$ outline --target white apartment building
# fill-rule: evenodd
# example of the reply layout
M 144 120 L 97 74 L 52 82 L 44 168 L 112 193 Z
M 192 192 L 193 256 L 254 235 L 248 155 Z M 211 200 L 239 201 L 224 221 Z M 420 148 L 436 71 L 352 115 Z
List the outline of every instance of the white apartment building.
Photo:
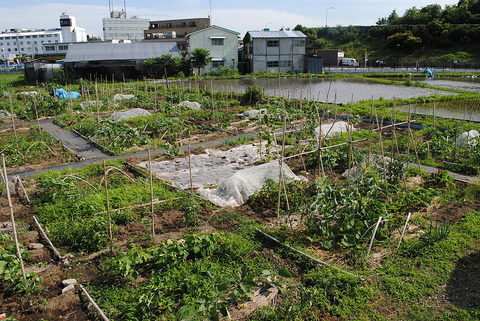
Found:
M 82 42 L 87 41 L 86 30 L 77 26 L 75 17 L 63 13 L 60 17 L 60 24 L 61 28 L 32 30 L 24 29 L 10 29 L 0 33 L 0 58 L 5 60 L 23 56 L 32 56 L 38 54 L 47 54 L 51 51 L 55 51 L 55 44 L 61 43 Z
M 43 44 L 54 44 L 62 41 L 62 33 L 61 29 L 36 30 L 16 29 L 11 29 L 0 33 L 0 45 L 1 57 L 3 60 L 12 59 L 23 56 L 32 56 L 38 54 L 43 54 Z
M 144 36 L 144 31 L 149 29 L 149 19 L 145 19 L 134 16 L 130 18 L 126 17 L 126 11 L 112 11 L 110 17 L 111 18 L 105 18 L 102 20 L 103 24 L 103 35 L 105 41 L 113 40 L 117 40 L 121 41 L 125 40 L 129 40 L 132 42 L 137 42 L 143 40 Z

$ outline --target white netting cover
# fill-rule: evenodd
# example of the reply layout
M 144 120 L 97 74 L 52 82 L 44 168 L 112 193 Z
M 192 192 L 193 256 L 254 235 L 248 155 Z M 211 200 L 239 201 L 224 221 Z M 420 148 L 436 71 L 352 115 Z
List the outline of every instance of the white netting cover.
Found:
M 260 109 L 258 110 L 248 110 L 243 112 L 242 115 L 243 117 L 252 118 L 258 118 L 267 114 L 268 112 L 268 110 L 266 109 Z
M 346 122 L 342 121 L 337 121 L 337 122 L 326 124 L 324 124 L 319 127 L 315 127 L 315 132 L 317 141 L 319 137 L 324 138 L 331 137 L 341 133 L 343 133 L 351 131 L 355 131 L 355 128 L 351 125 Z
M 90 100 L 89 101 L 85 101 L 81 103 L 80 104 L 79 108 L 82 110 L 84 110 L 91 107 L 99 107 L 103 106 L 103 102 L 102 101 L 98 101 Z
M 127 111 L 121 112 L 116 112 L 111 115 L 110 119 L 117 121 L 125 119 L 129 119 L 142 116 L 148 116 L 152 114 L 148 111 L 144 109 L 138 108 L 134 108 Z
M 280 170 L 280 166 L 278 161 L 273 161 L 268 163 L 244 169 L 237 172 L 220 183 L 217 189 L 210 189 L 200 188 L 198 191 L 201 195 L 207 198 L 213 203 L 219 206 L 239 206 L 245 203 L 248 198 L 255 192 L 259 190 L 265 185 L 268 180 L 272 180 L 277 183 L 279 182 Z M 292 181 L 297 178 L 287 165 L 283 164 L 282 166 L 283 176 L 286 182 Z
M 201 104 L 197 102 L 184 101 L 180 103 L 179 102 L 178 106 L 186 107 L 186 108 L 194 110 L 198 110 L 202 108 L 202 106 Z
M 190 189 L 190 174 L 189 165 L 191 162 L 192 174 L 193 188 L 198 188 L 206 186 L 217 185 L 223 180 L 231 176 L 236 172 L 259 162 L 267 154 L 266 143 L 237 146 L 226 151 L 214 149 L 205 149 L 204 153 L 196 155 L 192 154 L 190 158 L 190 163 L 188 157 L 178 158 L 166 161 L 152 161 L 152 172 L 160 179 L 170 182 L 176 187 L 184 189 Z M 142 162 L 137 165 L 148 169 L 148 162 Z
M 129 100 L 137 97 L 134 96 L 136 95 L 128 94 L 115 94 L 113 99 L 115 100 L 113 101 L 122 100 Z
M 477 145 L 477 139 L 474 139 L 480 136 L 480 133 L 476 130 L 471 130 L 467 132 L 464 132 L 459 136 L 456 139 L 456 144 L 459 146 L 463 147 L 468 146 L 473 147 Z
M 0 120 L 4 120 L 11 117 L 11 115 L 8 111 L 4 110 L 0 110 Z
M 342 174 L 342 176 L 348 179 L 356 179 L 358 175 L 369 168 L 379 171 L 383 171 L 384 167 L 393 161 L 393 159 L 389 157 L 383 157 L 379 155 L 369 155 L 369 156 L 360 161 L 358 164 L 346 170 Z

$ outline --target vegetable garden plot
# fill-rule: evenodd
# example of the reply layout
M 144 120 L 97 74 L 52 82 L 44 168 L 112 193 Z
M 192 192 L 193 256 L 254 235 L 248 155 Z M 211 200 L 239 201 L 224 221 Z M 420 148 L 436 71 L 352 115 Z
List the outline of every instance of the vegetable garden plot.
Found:
M 270 134 L 280 127 L 302 127 L 300 132 L 285 135 L 287 162 L 314 179 L 310 182 L 296 181 L 282 186 L 271 181 L 249 199 L 246 206 L 233 209 L 219 209 L 153 181 L 153 216 L 150 181 L 120 161 L 89 166 L 83 170 L 44 174 L 30 185 L 36 207 L 31 210 L 41 216 L 62 252 L 73 249 L 75 265 L 63 271 L 88 282 L 85 286 L 112 319 L 187 319 L 191 317 L 214 319 L 243 306 L 248 295 L 255 290 L 281 286 L 278 275 L 288 276 L 285 266 L 295 275 L 281 295 L 277 308 L 259 311 L 251 320 L 366 319 L 414 319 L 419 316 L 442 319 L 473 319 L 480 314 L 475 301 L 472 310 L 448 304 L 438 306 L 437 297 L 444 297 L 442 292 L 459 257 L 478 250 L 478 191 L 471 187 L 456 188 L 446 171 L 429 175 L 405 166 L 405 154 L 413 155 L 425 138 L 393 130 L 375 134 L 364 131 L 346 132 L 320 144 L 324 149 L 319 153 L 309 149 L 302 159 L 294 156 L 305 147 L 303 140 L 314 140 L 314 128 L 319 125 L 314 103 L 300 102 L 285 105 L 280 102 L 267 105 L 268 116 L 247 122 L 264 126 L 270 146 L 283 140 Z M 320 259 L 337 264 L 365 278 L 366 282 L 327 268 L 319 268 L 255 235 L 255 226 L 281 241 Z M 356 176 L 350 180 L 340 179 L 340 172 L 360 163 L 373 153 L 387 161 L 374 166 L 364 162 Z M 410 211 L 413 217 L 406 231 L 405 243 L 397 250 L 399 231 Z M 365 252 L 372 235 L 372 227 L 380 221 L 370 258 L 365 258 Z M 152 226 L 159 239 L 165 240 L 174 235 L 182 240 L 153 245 Z M 264 218 L 275 218 L 274 210 L 279 203 L 280 225 L 271 226 Z M 157 112 L 168 117 L 176 117 L 180 114 L 173 110 Z M 199 233 L 227 227 L 229 232 Z M 352 146 L 356 140 L 361 140 L 362 149 Z M 136 83 L 132 92 L 138 96 L 140 88 Z M 441 208 L 442 219 L 438 220 L 437 208 Z M 24 309 L 17 309 L 18 315 L 25 316 Z M 100 250 L 86 257 L 82 254 Z M 50 302 L 52 297 L 40 294 Z M 454 221 L 449 212 L 455 212 Z M 209 110 L 200 114 L 211 115 Z
M 75 161 L 74 155 L 65 149 L 62 144 L 45 132 L 39 129 L 37 125 L 20 125 L 22 126 L 0 127 L 0 154 L 6 155 L 6 162 L 9 172 L 27 169 L 38 168 Z

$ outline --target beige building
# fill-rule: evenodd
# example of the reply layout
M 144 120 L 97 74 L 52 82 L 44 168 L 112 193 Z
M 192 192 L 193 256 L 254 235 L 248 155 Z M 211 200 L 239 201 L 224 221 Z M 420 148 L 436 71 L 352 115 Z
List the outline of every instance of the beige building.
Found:
M 241 33 L 217 26 L 210 26 L 187 34 L 188 52 L 191 52 L 195 49 L 199 48 L 208 50 L 212 58 L 210 64 L 205 67 L 202 71 L 203 74 L 209 74 L 213 69 L 217 69 L 221 67 L 225 67 L 237 69 L 238 65 L 238 36 Z
M 187 42 L 185 38 L 187 34 L 210 26 L 210 18 L 191 18 L 189 19 L 161 20 L 162 21 L 150 21 L 149 29 L 144 31 L 144 41 L 170 42 L 175 41 L 181 50 L 187 50 Z

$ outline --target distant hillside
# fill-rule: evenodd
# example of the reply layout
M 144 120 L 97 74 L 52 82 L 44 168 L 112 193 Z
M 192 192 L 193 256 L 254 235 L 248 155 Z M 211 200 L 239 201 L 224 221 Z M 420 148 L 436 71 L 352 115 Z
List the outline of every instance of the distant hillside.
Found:
M 362 26 L 306 28 L 301 25 L 296 25 L 295 30 L 300 30 L 308 36 L 307 47 L 319 49 L 341 49 L 346 51 L 348 55 L 356 58 L 362 62 L 366 54 L 371 62 L 378 59 L 398 63 L 422 60 L 428 60 L 434 65 L 479 67 L 480 45 L 480 0 L 460 0 L 457 5 L 448 5 L 443 8 L 437 4 L 428 5 L 419 9 L 414 7 L 405 11 L 404 16 L 399 16 L 395 10 L 387 17 L 378 19 L 376 26 Z

